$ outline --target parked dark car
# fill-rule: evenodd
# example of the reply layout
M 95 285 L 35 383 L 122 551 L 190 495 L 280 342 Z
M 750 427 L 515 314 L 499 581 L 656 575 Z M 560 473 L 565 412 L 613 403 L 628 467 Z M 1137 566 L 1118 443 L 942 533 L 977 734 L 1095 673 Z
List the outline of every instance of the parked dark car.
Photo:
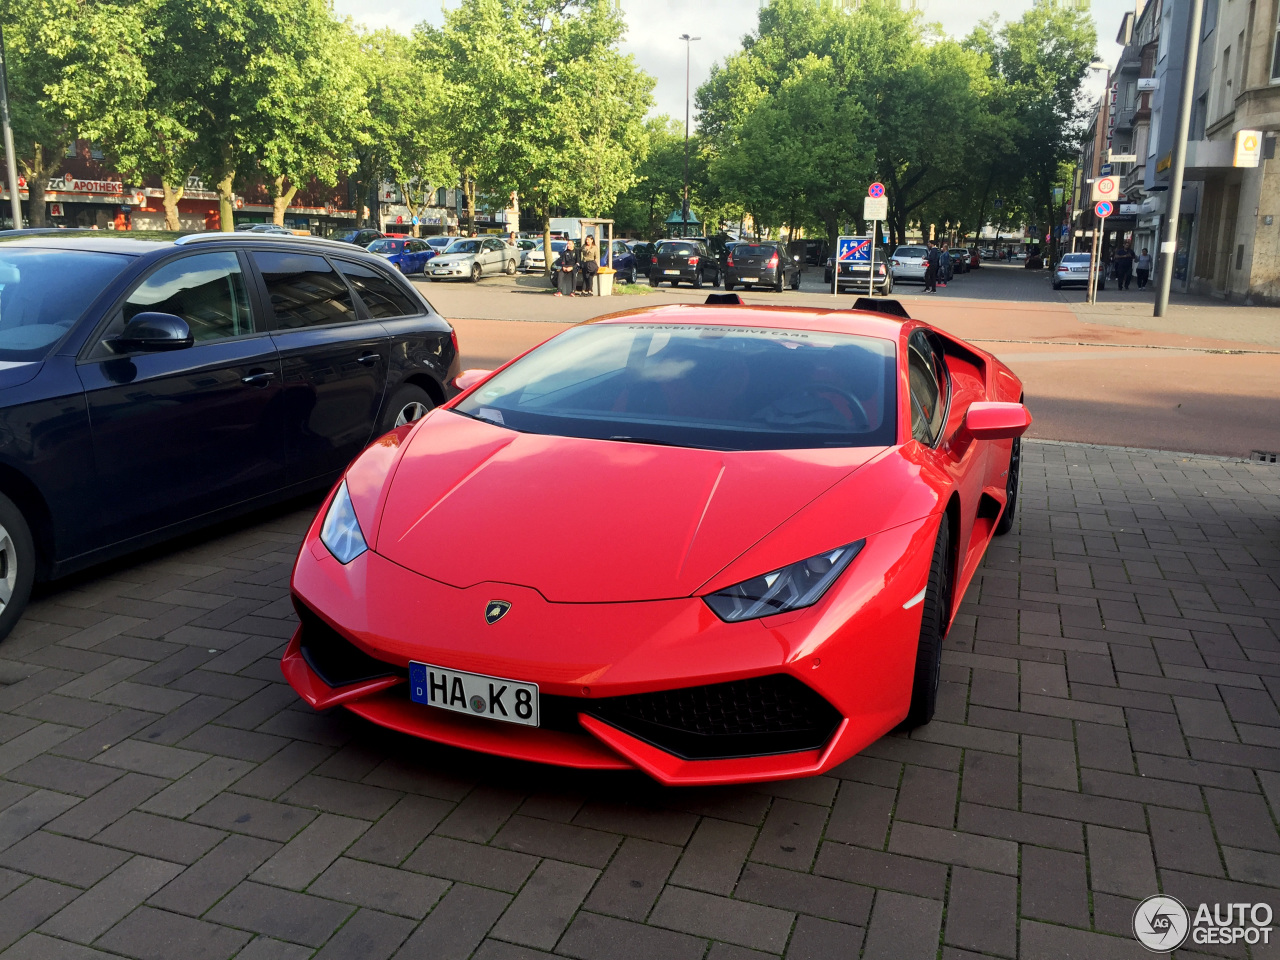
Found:
M 639 257 L 635 251 L 623 240 L 613 240 L 612 245 L 611 261 L 609 265 L 616 271 L 615 282 L 633 284 L 637 283 L 639 278 L 647 275 L 647 265 L 642 269 Z
M 848 262 L 841 262 L 838 290 L 866 293 L 872 266 L 869 261 Z M 894 279 L 890 264 L 892 257 L 888 247 L 881 246 L 876 249 L 874 270 L 876 279 L 873 296 L 888 296 L 892 292 Z M 829 257 L 824 267 L 824 281 L 825 289 L 830 290 L 833 278 L 834 257 Z
M 639 240 L 625 240 L 636 259 L 638 277 L 648 278 L 655 244 Z
M 0 616 L 0 638 L 13 629 L 36 579 L 51 579 L 190 529 L 331 484 L 351 459 L 376 437 L 423 414 L 452 395 L 458 364 L 454 332 L 414 287 L 381 259 L 349 244 L 297 237 L 215 233 L 147 240 L 60 229 L 0 233 Z
M 721 268 L 709 252 L 704 242 L 692 239 L 668 239 L 657 242 L 651 257 L 649 276 L 650 284 L 655 287 L 669 281 L 674 288 L 680 281 L 690 283 L 697 289 L 707 282 L 718 288 L 721 282 Z
M 387 235 L 375 229 L 361 229 L 344 231 L 333 235 L 332 239 L 366 248 L 375 240 L 383 238 Z
M 788 285 L 793 289 L 800 289 L 801 269 L 798 255 L 788 255 L 781 244 L 770 242 L 737 242 L 726 256 L 724 276 L 725 289 L 730 290 L 739 285 L 744 287 L 767 286 L 781 292 Z
M 947 251 L 952 263 L 953 274 L 960 274 L 969 272 L 970 267 L 968 250 L 962 248 L 951 248 Z

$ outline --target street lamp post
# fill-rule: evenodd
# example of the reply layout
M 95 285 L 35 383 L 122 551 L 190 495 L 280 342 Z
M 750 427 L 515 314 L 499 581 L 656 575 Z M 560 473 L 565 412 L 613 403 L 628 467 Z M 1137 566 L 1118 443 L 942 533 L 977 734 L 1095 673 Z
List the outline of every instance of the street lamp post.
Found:
M 688 236 L 688 222 L 690 209 L 689 196 L 689 126 L 690 104 L 690 73 L 691 43 L 702 38 L 685 33 L 678 38 L 686 42 L 686 106 L 685 129 L 683 187 L 682 216 L 682 236 Z
M 3 142 L 6 158 L 8 186 L 10 194 L 11 209 L 14 229 L 21 229 L 23 225 L 19 192 L 15 150 L 11 124 L 7 88 L 7 78 L 2 29 L 0 29 L 0 123 L 3 129 Z
M 1178 109 L 1170 175 L 1166 237 L 1161 244 L 1158 253 L 1161 266 L 1153 316 L 1163 317 L 1167 309 L 1172 277 L 1177 258 L 1177 241 L 1191 107 L 1194 93 L 1204 0 L 1190 0 L 1191 6 L 1182 88 Z

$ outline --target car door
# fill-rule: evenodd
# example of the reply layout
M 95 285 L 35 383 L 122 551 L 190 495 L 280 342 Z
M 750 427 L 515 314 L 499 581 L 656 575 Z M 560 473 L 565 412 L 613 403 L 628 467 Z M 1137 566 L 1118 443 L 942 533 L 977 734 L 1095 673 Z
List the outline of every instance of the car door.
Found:
M 235 251 L 209 251 L 167 260 L 142 277 L 84 349 L 76 367 L 87 397 L 92 437 L 93 495 L 97 501 L 96 521 L 102 543 L 120 541 L 278 490 L 285 482 L 282 370 L 278 352 L 249 296 L 248 265 Z M 108 344 L 134 315 L 147 311 L 175 314 L 188 324 L 194 340 L 190 347 L 161 352 L 118 353 Z
M 376 321 L 357 311 L 349 286 L 326 258 L 315 253 L 257 249 L 250 254 L 259 276 L 265 305 L 272 315 L 272 338 L 280 355 L 284 385 L 285 433 L 292 482 L 306 482 L 337 474 L 372 438 L 386 382 L 390 346 L 388 332 Z

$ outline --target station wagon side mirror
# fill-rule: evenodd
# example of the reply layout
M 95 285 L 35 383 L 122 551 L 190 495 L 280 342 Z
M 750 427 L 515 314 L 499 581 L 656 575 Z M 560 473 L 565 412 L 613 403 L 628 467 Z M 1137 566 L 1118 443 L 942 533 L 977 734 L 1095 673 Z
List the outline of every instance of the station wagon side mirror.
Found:
M 1020 436 L 1028 429 L 1033 420 L 1025 405 L 1020 403 L 998 402 L 974 402 L 968 409 L 964 423 L 964 429 L 972 438 L 984 440 L 1012 439 Z
M 470 369 L 462 372 L 454 381 L 454 385 L 462 392 L 482 382 L 492 375 L 495 371 L 483 369 Z
M 187 348 L 193 346 L 194 340 L 187 322 L 176 315 L 160 312 L 141 312 L 129 319 L 120 334 L 108 342 L 116 353 L 168 351 Z

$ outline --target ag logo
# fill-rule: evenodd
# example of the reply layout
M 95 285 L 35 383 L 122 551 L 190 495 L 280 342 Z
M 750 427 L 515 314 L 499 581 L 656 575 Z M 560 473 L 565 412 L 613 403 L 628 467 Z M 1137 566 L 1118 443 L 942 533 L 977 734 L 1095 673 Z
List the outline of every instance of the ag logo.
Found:
M 1186 940 L 1189 932 L 1190 918 L 1186 908 L 1175 898 L 1163 895 L 1156 895 L 1147 898 L 1138 905 L 1133 916 L 1133 931 L 1136 938 L 1143 947 L 1153 952 L 1165 953 L 1178 949 Z
M 487 603 L 484 616 L 487 623 L 491 625 L 503 618 L 511 608 L 511 603 L 503 600 L 492 600 Z

